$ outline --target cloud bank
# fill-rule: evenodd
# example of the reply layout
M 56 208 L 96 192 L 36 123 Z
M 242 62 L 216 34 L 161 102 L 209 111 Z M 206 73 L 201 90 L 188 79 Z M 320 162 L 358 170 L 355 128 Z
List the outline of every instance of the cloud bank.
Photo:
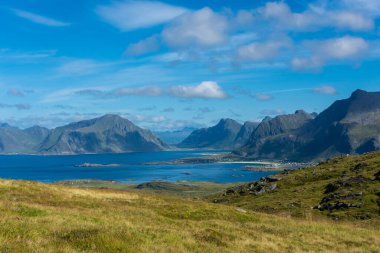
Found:
M 60 21 L 50 18 L 33 13 L 22 10 L 17 9 L 13 9 L 14 14 L 18 16 L 19 17 L 23 18 L 37 24 L 54 27 L 62 27 L 71 25 L 72 24 Z
M 119 88 L 111 90 L 105 90 L 100 88 L 70 89 L 61 90 L 50 94 L 44 98 L 41 102 L 45 103 L 49 103 L 68 99 L 75 95 L 86 96 L 97 98 L 108 99 L 132 96 L 151 96 L 153 97 L 164 96 L 189 99 L 225 99 L 229 97 L 228 95 L 218 83 L 213 81 L 204 81 L 197 85 L 190 86 L 180 85 L 176 85 L 167 87 L 163 87 L 156 85 L 129 87 Z
M 101 5 L 96 8 L 96 13 L 105 21 L 123 31 L 130 31 L 138 29 L 150 27 L 166 23 L 188 11 L 186 8 L 155 1 L 133 0 L 128 0 L 126 1 L 118 1 L 114 2 L 109 5 Z

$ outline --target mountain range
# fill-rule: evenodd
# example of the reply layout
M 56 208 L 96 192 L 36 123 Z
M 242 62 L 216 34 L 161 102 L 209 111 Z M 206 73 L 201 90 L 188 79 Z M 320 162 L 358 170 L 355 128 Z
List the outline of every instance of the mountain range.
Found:
M 254 159 L 270 159 L 296 161 L 307 161 L 332 157 L 337 155 L 363 153 L 380 149 L 380 92 L 368 92 L 361 90 L 356 90 L 349 98 L 337 101 L 319 114 L 297 110 L 294 114 L 280 115 L 273 118 L 267 117 L 259 123 L 251 122 L 245 122 L 243 125 L 232 119 L 221 119 L 215 126 L 194 130 L 190 129 L 174 132 L 162 132 L 158 134 L 172 144 L 179 140 L 183 140 L 175 146 L 179 148 L 231 150 L 236 155 Z M 105 153 L 116 153 L 140 151 L 158 151 L 172 148 L 150 131 L 140 128 L 128 120 L 116 115 L 106 115 L 98 118 L 73 123 L 50 130 L 42 127 L 36 126 L 25 129 L 20 129 L 5 123 L 0 123 L 0 153 L 67 154 Z
M 347 154 L 363 153 L 380 149 L 380 92 L 368 92 L 361 90 L 356 90 L 349 98 L 337 101 L 318 115 L 311 115 L 299 111 L 292 115 L 283 115 L 267 121 L 263 121 L 253 133 L 247 143 L 241 148 L 234 151 L 233 153 L 248 157 L 264 159 L 280 159 L 296 161 L 304 160 L 323 159 L 338 155 Z
M 6 123 L 2 123 L 0 126 L 0 153 L 31 153 L 32 150 L 37 150 L 39 145 L 45 137 L 49 134 L 50 130 L 42 127 L 36 126 L 22 130 L 18 128 L 13 127 Z
M 246 143 L 253 130 L 257 127 L 258 123 L 251 122 L 247 122 L 242 125 L 234 120 L 230 119 L 221 119 L 218 124 L 212 127 L 199 129 L 192 132 L 187 138 L 177 145 L 177 147 L 182 148 L 191 148 L 214 149 L 232 149 L 240 147 Z
M 158 136 L 161 140 L 170 145 L 172 145 L 177 144 L 181 142 L 190 135 L 193 131 L 198 130 L 197 128 L 191 127 L 185 127 L 185 128 L 177 130 L 169 131 L 170 130 L 164 131 L 154 131 L 153 133 Z
M 128 120 L 116 115 L 106 115 L 102 117 L 73 123 L 50 130 L 37 126 L 23 130 L 4 124 L 0 129 L 0 153 L 31 153 L 54 154 L 75 154 L 98 153 L 115 153 L 145 151 L 157 151 L 169 148 L 166 144 L 149 131 L 138 127 Z

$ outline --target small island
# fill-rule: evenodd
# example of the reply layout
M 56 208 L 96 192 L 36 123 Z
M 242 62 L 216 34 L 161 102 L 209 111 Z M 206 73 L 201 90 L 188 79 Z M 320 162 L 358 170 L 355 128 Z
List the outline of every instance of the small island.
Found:
M 84 163 L 82 164 L 78 164 L 73 166 L 76 167 L 82 167 L 86 168 L 93 167 L 116 167 L 125 166 L 122 164 L 99 164 L 93 163 L 95 164 L 91 163 Z

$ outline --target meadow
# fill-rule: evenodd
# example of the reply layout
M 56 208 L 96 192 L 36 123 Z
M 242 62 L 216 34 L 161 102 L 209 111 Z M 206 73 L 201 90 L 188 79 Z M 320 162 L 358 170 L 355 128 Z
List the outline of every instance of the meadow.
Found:
M 380 245 L 380 234 L 378 228 L 369 226 L 359 226 L 355 223 L 347 222 L 336 222 L 324 219 L 315 220 L 297 219 L 255 212 L 231 206 L 214 204 L 199 200 L 192 200 L 183 197 L 106 189 L 86 189 L 24 181 L 0 180 L 0 252 L 205 252 L 378 252 Z

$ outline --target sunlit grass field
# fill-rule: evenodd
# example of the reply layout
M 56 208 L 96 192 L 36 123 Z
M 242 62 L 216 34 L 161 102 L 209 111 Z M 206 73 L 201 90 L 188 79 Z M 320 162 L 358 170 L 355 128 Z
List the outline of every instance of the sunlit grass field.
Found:
M 294 219 L 248 211 L 234 207 L 172 197 L 146 193 L 110 190 L 84 189 L 22 181 L 14 181 L 0 180 L 0 252 L 380 252 L 380 231 L 375 227 L 360 227 L 353 223 L 336 223 L 326 220 L 315 221 Z

